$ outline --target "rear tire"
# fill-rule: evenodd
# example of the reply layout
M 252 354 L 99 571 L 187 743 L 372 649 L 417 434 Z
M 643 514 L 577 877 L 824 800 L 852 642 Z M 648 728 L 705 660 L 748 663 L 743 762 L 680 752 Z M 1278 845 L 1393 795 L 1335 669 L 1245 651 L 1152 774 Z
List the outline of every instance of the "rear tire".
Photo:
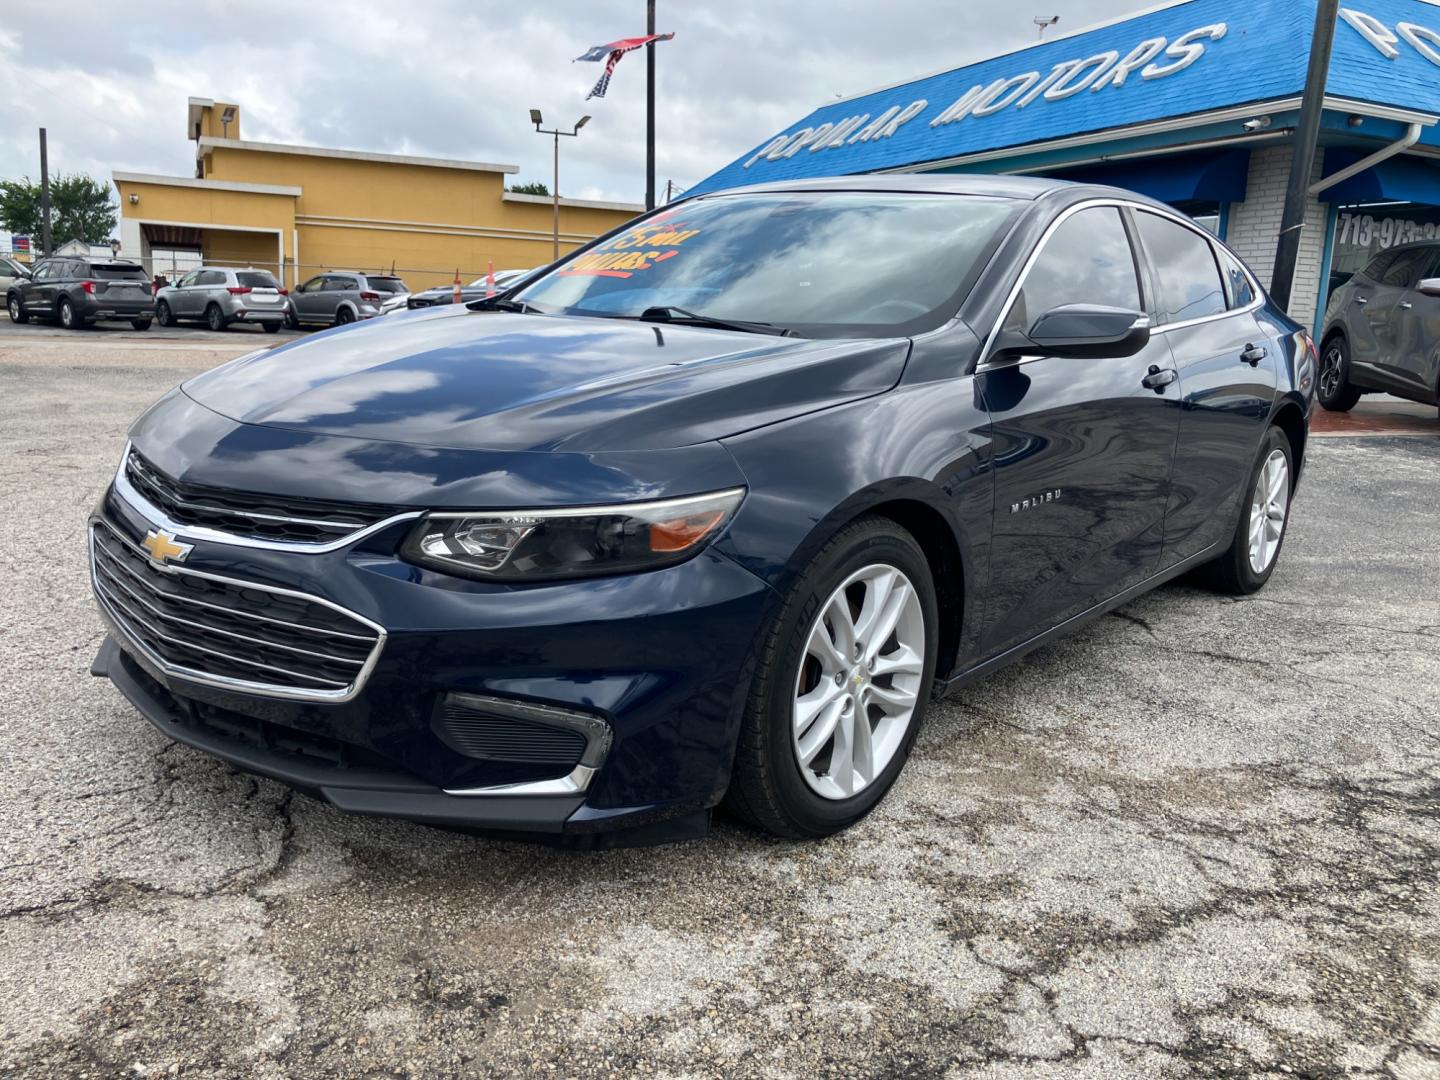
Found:
M 205 318 L 208 329 L 214 332 L 223 332 L 227 326 L 227 322 L 219 306 L 212 303 L 205 309 Z
M 1295 475 L 1290 442 L 1282 430 L 1272 426 L 1268 431 L 1251 473 L 1231 546 L 1221 557 L 1201 568 L 1198 577 L 1213 590 L 1230 595 L 1247 595 L 1257 592 L 1268 582 L 1278 562 L 1290 516 L 1290 497 L 1293 492 Z M 1277 476 L 1283 481 L 1283 490 L 1275 486 Z M 1266 516 L 1260 524 L 1256 525 L 1257 514 Z
M 9 317 L 12 322 L 18 324 L 23 324 L 28 322 L 29 317 L 19 299 L 18 295 L 13 294 L 8 297 L 7 305 Z
M 1349 378 L 1350 356 L 1348 342 L 1343 336 L 1337 335 L 1327 341 L 1321 356 L 1318 381 L 1317 398 L 1322 407 L 1329 411 L 1346 412 L 1353 408 L 1363 393 L 1350 384 Z
M 62 327 L 70 330 L 83 328 L 84 324 L 75 311 L 73 303 L 66 298 L 62 298 L 59 303 L 57 313 L 59 322 Z
M 842 831 L 866 815 L 884 797 L 903 767 L 923 721 L 932 689 L 939 621 L 933 578 L 923 551 L 909 534 L 887 518 L 865 517 L 849 525 L 828 542 L 797 581 L 759 643 L 759 660 L 746 704 L 725 806 L 731 813 L 759 829 L 788 838 L 818 838 Z M 893 601 L 897 613 L 894 628 L 866 633 L 871 602 L 886 611 Z M 851 625 L 858 657 L 841 655 Z M 914 697 L 908 709 L 885 709 L 885 702 Z
M 168 302 L 163 300 L 158 303 L 156 311 L 156 317 L 159 324 L 162 328 L 168 328 L 175 325 L 175 320 L 172 311 Z
M 347 325 L 355 321 L 355 314 L 349 307 L 341 307 L 337 312 L 335 321 L 337 325 Z
M 131 324 L 134 329 L 138 331 L 148 331 L 152 324 L 152 320 L 142 318 L 132 320 Z
M 265 332 L 273 334 L 278 332 L 281 328 L 282 323 L 275 321 L 271 321 L 263 324 Z

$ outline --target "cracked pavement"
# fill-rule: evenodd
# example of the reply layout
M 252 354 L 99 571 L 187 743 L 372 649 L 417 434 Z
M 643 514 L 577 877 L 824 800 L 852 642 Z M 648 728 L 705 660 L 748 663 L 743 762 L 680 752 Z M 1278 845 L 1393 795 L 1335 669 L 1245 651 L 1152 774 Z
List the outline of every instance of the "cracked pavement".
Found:
M 1440 440 L 1336 439 L 1315 443 L 1278 572 L 1259 597 L 1229 601 L 1180 584 L 1162 589 L 936 706 L 892 795 L 858 828 L 821 844 L 775 843 L 722 820 L 704 842 L 588 855 L 492 841 L 395 822 L 350 817 L 166 741 L 87 668 L 102 636 L 84 569 L 84 517 L 112 474 L 129 420 L 164 389 L 223 355 L 213 348 L 121 349 L 99 337 L 0 348 L 0 597 L 0 728 L 7 766 L 0 811 L 0 1075 L 20 1077 L 441 1077 L 481 1075 L 868 1076 L 1055 1078 L 1270 1076 L 1440 1077 Z

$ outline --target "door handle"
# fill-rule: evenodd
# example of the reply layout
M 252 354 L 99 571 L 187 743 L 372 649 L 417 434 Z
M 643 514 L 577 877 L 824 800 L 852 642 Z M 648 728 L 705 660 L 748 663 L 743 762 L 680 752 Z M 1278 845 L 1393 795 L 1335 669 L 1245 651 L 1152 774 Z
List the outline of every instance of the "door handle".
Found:
M 1369 304 L 1369 297 L 1356 295 L 1354 299 L 1355 303 L 1362 305 Z
M 1252 345 L 1247 345 L 1245 350 L 1241 355 L 1241 360 L 1253 366 L 1258 366 L 1258 364 L 1268 356 L 1268 350 L 1263 346 Z
M 1178 379 L 1178 372 L 1172 368 L 1162 369 L 1155 365 L 1151 365 L 1148 373 L 1142 380 L 1142 385 L 1159 393 L 1163 393 L 1164 388 Z
M 1401 301 L 1398 305 L 1399 308 L 1405 310 L 1411 310 L 1413 307 L 1413 303 L 1408 301 Z

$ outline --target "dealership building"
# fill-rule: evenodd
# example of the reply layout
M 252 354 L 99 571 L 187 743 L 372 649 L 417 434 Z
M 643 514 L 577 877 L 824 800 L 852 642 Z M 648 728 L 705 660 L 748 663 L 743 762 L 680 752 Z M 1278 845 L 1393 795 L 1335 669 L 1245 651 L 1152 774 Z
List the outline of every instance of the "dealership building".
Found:
M 1117 185 L 1155 197 L 1187 213 L 1220 235 L 1268 282 L 1273 265 L 1315 21 L 1316 0 L 1182 0 L 984 61 L 834 101 L 763 141 L 690 190 L 695 193 L 755 183 L 832 175 L 937 172 L 1027 174 Z M 1435 238 L 1440 224 L 1440 6 L 1421 0 L 1356 0 L 1340 12 L 1324 104 L 1323 123 L 1300 247 L 1290 313 L 1308 326 L 1318 323 L 1331 290 L 1380 252 L 1400 243 Z
M 393 267 L 413 289 L 448 282 L 458 270 L 467 281 L 494 269 L 528 268 L 552 261 L 554 210 L 551 197 L 509 192 L 505 180 L 519 169 L 514 165 L 421 157 L 246 140 L 241 133 L 241 110 L 237 104 L 190 98 L 186 134 L 194 144 L 195 168 L 192 177 L 113 172 L 119 194 L 121 254 L 142 260 L 152 273 L 172 271 L 179 252 L 188 264 L 266 267 L 291 286 L 324 269 L 388 271 Z M 559 231 L 562 254 L 620 225 L 644 209 L 640 205 L 561 198 Z

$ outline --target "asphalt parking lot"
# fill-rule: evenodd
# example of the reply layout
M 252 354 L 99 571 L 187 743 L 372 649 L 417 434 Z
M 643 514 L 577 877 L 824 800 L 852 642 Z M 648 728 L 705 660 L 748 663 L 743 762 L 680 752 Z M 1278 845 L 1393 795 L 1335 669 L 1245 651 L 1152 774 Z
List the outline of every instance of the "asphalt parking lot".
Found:
M 250 336 L 0 333 L 0 597 L 0 731 L 7 767 L 0 803 L 0 1076 L 409 1077 L 572 1075 L 1076 1078 L 1222 1076 L 1440 1077 L 1440 437 L 1316 438 L 1278 572 L 1262 595 L 1236 602 L 1177 585 L 1146 597 L 936 707 L 901 782 L 875 814 L 851 832 L 818 845 L 774 842 L 722 821 L 707 840 L 670 847 L 582 855 L 343 815 L 166 741 L 87 668 L 103 635 L 90 600 L 83 554 L 85 515 L 113 473 L 128 422 L 151 400 L 188 374 L 254 347 Z

